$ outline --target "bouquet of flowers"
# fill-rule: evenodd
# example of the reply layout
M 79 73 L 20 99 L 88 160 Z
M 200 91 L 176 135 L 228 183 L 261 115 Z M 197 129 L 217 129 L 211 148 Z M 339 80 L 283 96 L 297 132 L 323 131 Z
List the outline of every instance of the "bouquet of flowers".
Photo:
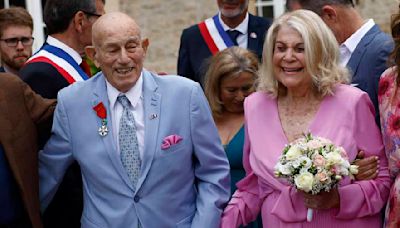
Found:
M 302 138 L 296 140 L 285 147 L 275 167 L 275 175 L 280 178 L 284 178 L 298 189 L 307 193 L 316 194 L 322 191 L 329 191 L 336 186 L 343 176 L 349 176 L 353 179 L 353 174 L 358 174 L 358 166 L 350 164 L 347 154 L 343 148 L 334 145 L 330 140 L 319 137 L 315 137 L 308 133 Z M 312 209 L 308 209 L 307 214 L 307 221 L 312 221 Z

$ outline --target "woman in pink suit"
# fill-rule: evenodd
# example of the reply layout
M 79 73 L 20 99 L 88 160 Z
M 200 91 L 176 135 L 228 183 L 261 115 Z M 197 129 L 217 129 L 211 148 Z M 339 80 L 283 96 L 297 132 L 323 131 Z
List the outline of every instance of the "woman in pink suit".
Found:
M 237 184 L 238 189 L 224 211 L 221 227 L 227 228 L 238 227 L 253 220 L 261 213 L 264 227 L 325 227 L 382 227 L 380 212 L 384 205 L 389 193 L 390 181 L 380 133 L 374 121 L 374 108 L 367 94 L 356 88 L 341 83 L 349 82 L 347 70 L 339 66 L 338 44 L 332 33 L 317 14 L 305 10 L 298 10 L 282 16 L 273 23 L 268 32 L 264 47 L 263 60 L 258 91 L 245 99 L 245 141 L 243 161 L 247 176 Z M 355 181 L 345 177 L 337 188 L 312 196 L 296 190 L 285 181 L 274 176 L 274 168 L 285 145 L 299 138 L 306 132 L 329 139 L 346 150 L 351 161 L 355 159 L 358 151 L 363 150 L 367 156 L 378 156 L 380 161 L 379 172 L 374 180 Z M 306 221 L 307 208 L 311 208 L 315 211 L 311 222 Z

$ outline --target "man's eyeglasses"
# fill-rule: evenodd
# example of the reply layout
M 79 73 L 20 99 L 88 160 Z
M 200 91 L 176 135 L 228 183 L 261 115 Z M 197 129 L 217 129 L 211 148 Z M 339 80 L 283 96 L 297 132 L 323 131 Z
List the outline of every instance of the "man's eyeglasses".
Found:
M 15 47 L 17 46 L 19 42 L 21 42 L 23 46 L 28 46 L 33 44 L 34 37 L 14 37 L 13 38 L 1 39 L 0 40 L 1 41 L 5 42 L 8 47 Z
M 90 12 L 83 10 L 79 10 L 81 11 L 87 15 L 90 16 L 101 17 L 102 15 L 95 13 Z

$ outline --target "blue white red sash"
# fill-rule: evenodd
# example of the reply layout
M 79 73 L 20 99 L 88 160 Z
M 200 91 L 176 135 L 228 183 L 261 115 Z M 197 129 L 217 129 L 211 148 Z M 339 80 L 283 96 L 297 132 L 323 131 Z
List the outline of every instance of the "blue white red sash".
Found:
M 220 22 L 219 17 L 220 16 L 216 15 L 214 17 L 206 19 L 206 20 L 198 24 L 199 29 L 201 34 L 207 45 L 212 54 L 213 55 L 214 55 L 218 52 L 223 50 L 229 47 L 234 46 L 234 44 L 229 36 L 223 28 Z
M 83 81 L 88 79 L 88 76 L 82 69 L 78 64 L 68 53 L 61 49 L 57 47 L 47 44 L 45 44 L 40 50 L 29 59 L 26 63 L 27 64 L 35 62 L 45 62 L 52 65 L 67 81 L 71 84 L 77 81 Z

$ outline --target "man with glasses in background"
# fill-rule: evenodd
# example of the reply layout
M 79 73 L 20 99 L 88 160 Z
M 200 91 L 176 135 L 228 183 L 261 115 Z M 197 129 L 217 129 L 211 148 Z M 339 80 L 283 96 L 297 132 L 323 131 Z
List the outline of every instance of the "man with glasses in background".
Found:
M 89 78 L 88 66 L 82 59 L 84 52 L 84 48 L 92 44 L 92 25 L 101 15 L 105 13 L 104 8 L 105 0 L 47 0 L 44 8 L 43 17 L 49 35 L 40 50 L 29 59 L 19 73 L 22 79 L 37 93 L 46 98 L 57 98 L 58 91 L 77 81 L 83 81 Z M 81 228 L 80 221 L 83 207 L 82 186 L 82 179 L 80 169 L 78 164 L 74 161 L 69 168 L 53 200 L 44 213 L 43 220 L 45 227 L 54 228 Z M 50 136 L 50 132 L 45 132 L 39 135 L 39 146 L 43 146 Z
M 19 7 L 11 7 L 13 8 L 0 9 L 0 47 L 1 63 L 0 72 L 6 72 L 11 73 L 17 75 L 19 70 L 32 54 L 32 49 L 33 39 L 32 35 L 33 27 L 33 23 L 31 15 L 23 8 Z

